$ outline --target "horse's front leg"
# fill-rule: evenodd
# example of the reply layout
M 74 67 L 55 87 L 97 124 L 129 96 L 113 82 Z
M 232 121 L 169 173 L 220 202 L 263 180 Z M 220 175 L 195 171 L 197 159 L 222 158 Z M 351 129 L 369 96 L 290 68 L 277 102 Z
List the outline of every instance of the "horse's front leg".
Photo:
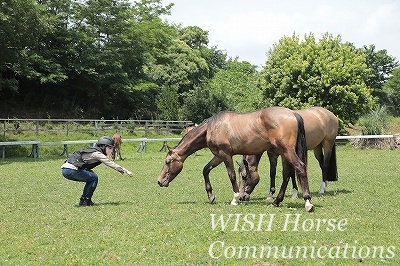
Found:
M 209 175 L 210 171 L 217 166 L 223 161 L 219 159 L 220 158 L 214 156 L 207 164 L 203 169 L 203 175 L 205 183 L 205 189 L 207 193 L 208 198 L 210 203 L 212 203 L 215 201 L 215 197 L 212 193 L 212 187 L 210 182 Z
M 227 156 L 225 160 L 224 161 L 232 186 L 232 187 L 234 194 L 233 198 L 230 204 L 233 205 L 238 205 L 240 197 L 239 189 L 238 185 L 236 181 L 236 173 L 235 173 L 233 160 L 231 156 Z

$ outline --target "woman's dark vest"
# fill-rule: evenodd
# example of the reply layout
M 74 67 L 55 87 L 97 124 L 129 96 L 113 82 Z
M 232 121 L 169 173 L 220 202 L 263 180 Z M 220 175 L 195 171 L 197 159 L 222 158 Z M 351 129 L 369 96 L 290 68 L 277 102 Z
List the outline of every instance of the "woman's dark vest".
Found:
M 88 164 L 83 161 L 82 156 L 83 154 L 88 153 L 92 153 L 97 151 L 103 153 L 103 152 L 100 148 L 96 146 L 96 147 L 87 148 L 82 150 L 75 151 L 66 161 L 79 168 L 80 169 L 91 169 L 101 164 L 101 162 L 99 161 L 94 163 Z

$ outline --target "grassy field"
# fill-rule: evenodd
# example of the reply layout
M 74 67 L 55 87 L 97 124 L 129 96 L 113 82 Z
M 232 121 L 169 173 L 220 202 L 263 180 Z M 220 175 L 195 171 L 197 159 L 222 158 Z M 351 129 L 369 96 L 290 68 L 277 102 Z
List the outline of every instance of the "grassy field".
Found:
M 305 213 L 302 199 L 290 199 L 290 189 L 283 203 L 276 209 L 266 199 L 269 183 L 267 179 L 268 168 L 265 157 L 260 169 L 261 181 L 253 193 L 251 201 L 237 206 L 229 206 L 233 193 L 224 166 L 219 166 L 211 172 L 211 180 L 216 198 L 216 204 L 209 204 L 204 188 L 202 169 L 211 157 L 209 151 L 203 150 L 187 159 L 183 170 L 167 188 L 160 188 L 157 184 L 157 177 L 162 167 L 165 156 L 165 152 L 158 152 L 159 146 L 146 153 L 138 153 L 123 146 L 124 161 L 118 163 L 134 172 L 134 177 L 123 176 L 101 164 L 95 170 L 101 178 L 93 199 L 99 205 L 91 207 L 77 207 L 83 184 L 66 180 L 62 177 L 60 168 L 64 158 L 56 156 L 45 156 L 39 159 L 25 158 L 6 159 L 0 162 L 0 265 L 267 265 L 400 265 L 400 231 L 399 227 L 400 209 L 399 202 L 400 150 L 358 150 L 347 147 L 338 147 L 339 182 L 329 183 L 327 195 L 320 197 L 316 196 L 320 183 L 320 169 L 310 153 L 309 163 L 310 187 L 313 194 L 312 202 L 316 208 L 313 213 Z M 225 228 L 219 221 L 223 217 Z

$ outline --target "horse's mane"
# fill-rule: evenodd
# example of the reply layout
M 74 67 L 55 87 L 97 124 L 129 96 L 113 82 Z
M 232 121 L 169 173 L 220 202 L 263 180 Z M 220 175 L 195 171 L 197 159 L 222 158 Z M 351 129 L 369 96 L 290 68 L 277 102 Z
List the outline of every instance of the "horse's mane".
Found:
M 196 126 L 190 131 L 186 134 L 184 135 L 180 141 L 174 148 L 178 146 L 179 146 L 180 143 L 189 135 L 189 136 L 194 133 L 202 126 L 205 124 L 206 124 L 214 118 L 214 116 L 208 118 L 203 120 L 200 124 Z

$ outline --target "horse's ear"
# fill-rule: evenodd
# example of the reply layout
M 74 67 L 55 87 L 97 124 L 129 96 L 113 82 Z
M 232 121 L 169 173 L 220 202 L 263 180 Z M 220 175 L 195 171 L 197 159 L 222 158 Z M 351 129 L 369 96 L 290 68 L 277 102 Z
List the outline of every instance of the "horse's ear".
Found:
M 171 152 L 173 148 L 167 145 L 168 152 L 169 150 Z

